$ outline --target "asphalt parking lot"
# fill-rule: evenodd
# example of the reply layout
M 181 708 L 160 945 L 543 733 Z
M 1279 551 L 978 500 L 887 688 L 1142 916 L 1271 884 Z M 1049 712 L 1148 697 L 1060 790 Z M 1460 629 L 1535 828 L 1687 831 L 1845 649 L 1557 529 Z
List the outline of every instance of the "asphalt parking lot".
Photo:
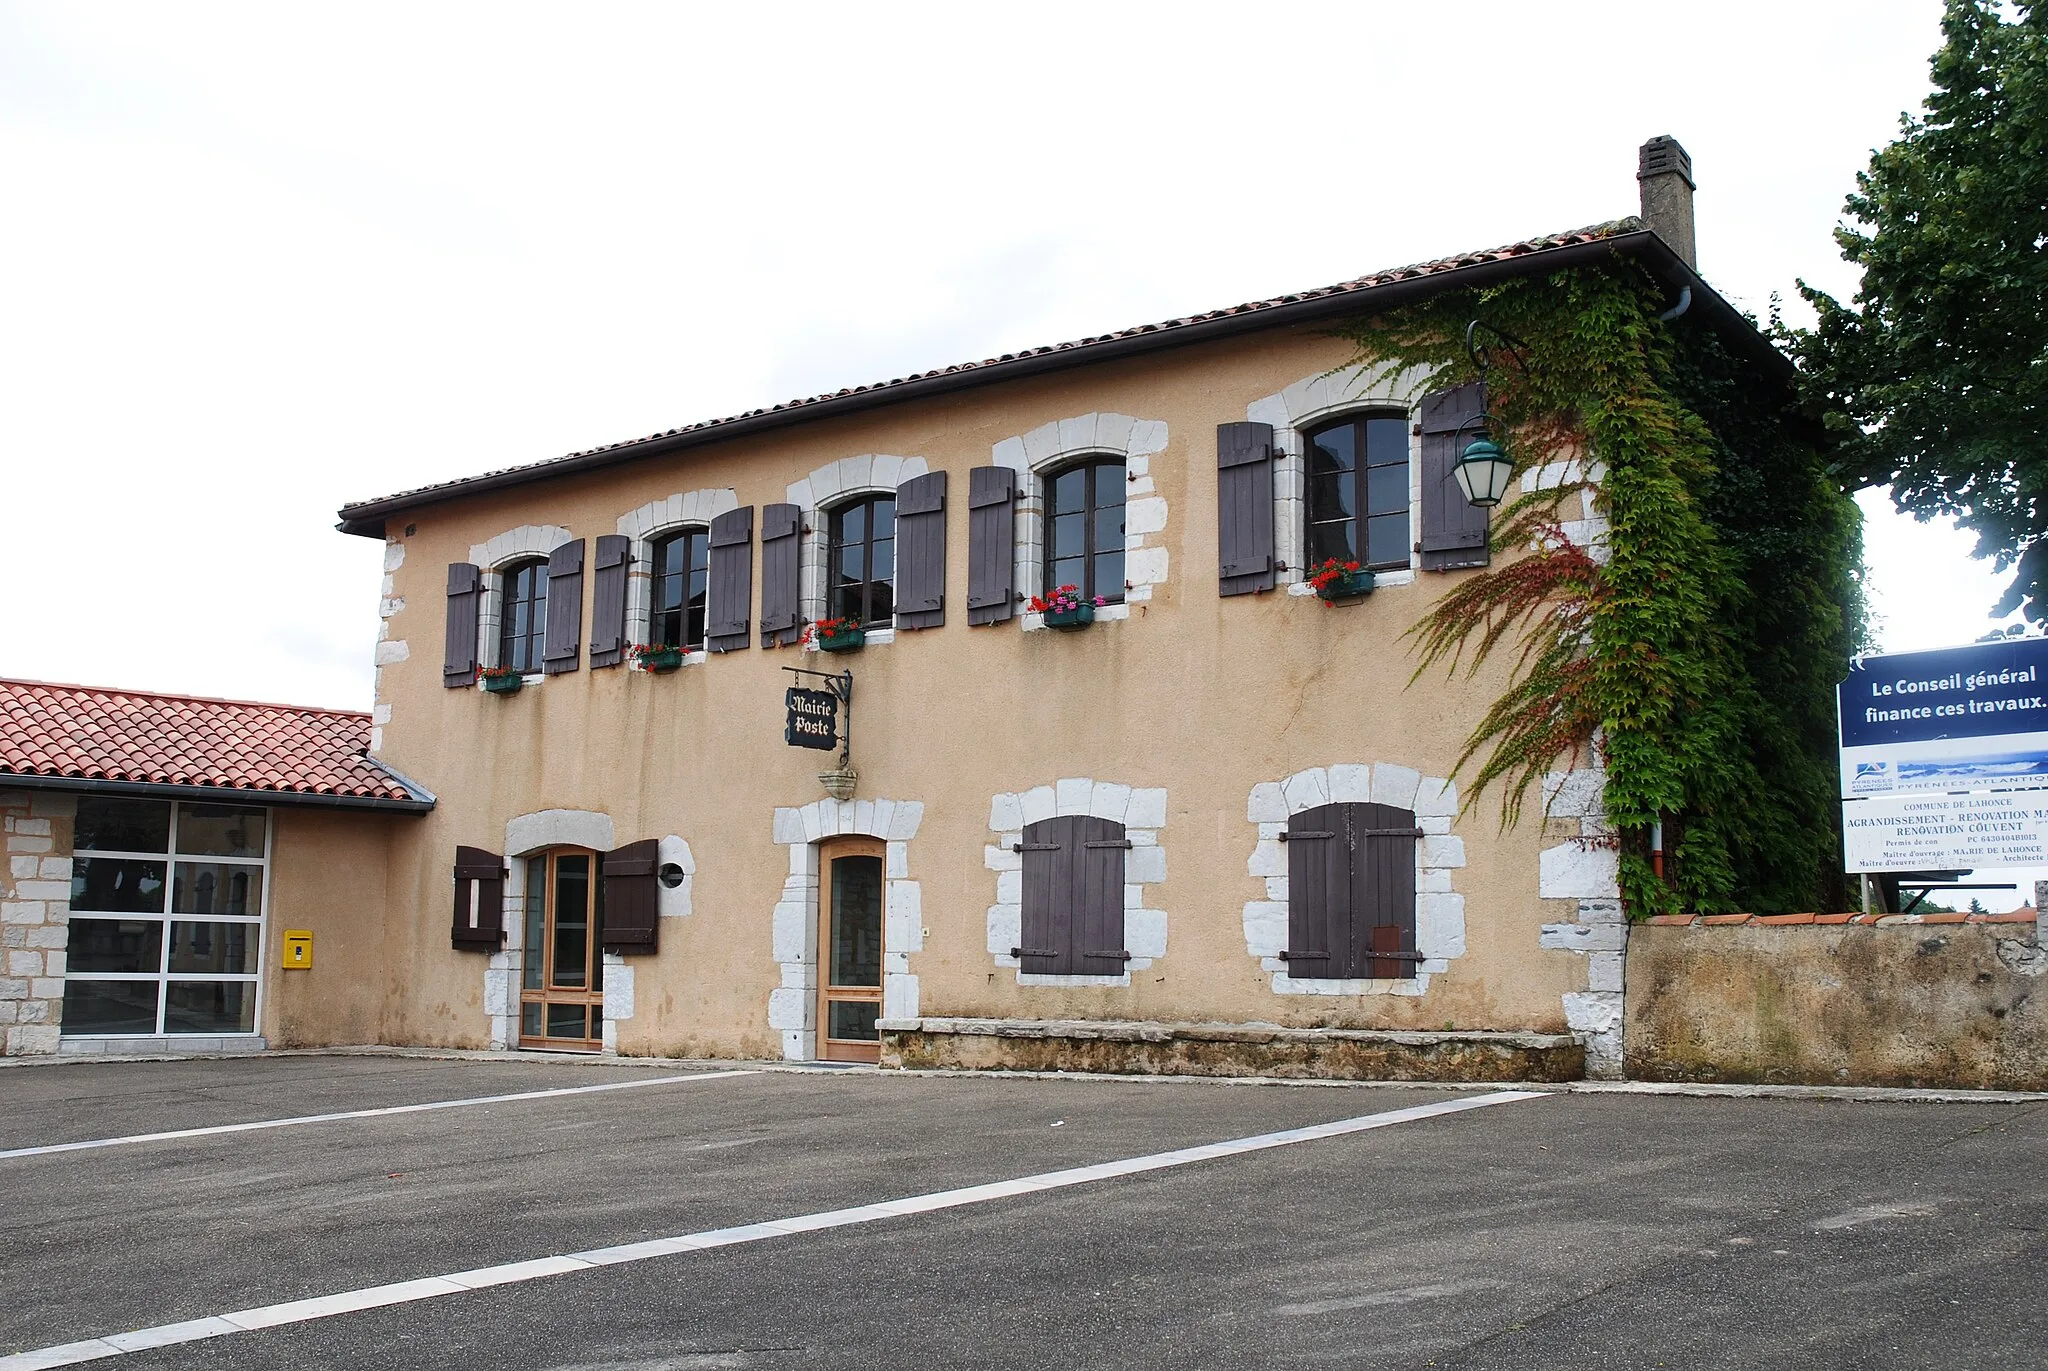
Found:
M 277 1368 L 490 1366 L 508 1371 L 652 1371 L 731 1367 L 1500 1368 L 2041 1366 L 2048 1343 L 2048 1103 L 1901 1103 L 1579 1094 L 1494 1098 L 1491 1091 L 700 1070 L 587 1063 L 284 1055 L 228 1061 L 69 1064 L 0 1071 L 0 1202 L 9 1297 L 0 1301 L 0 1370 L 45 1366 Z

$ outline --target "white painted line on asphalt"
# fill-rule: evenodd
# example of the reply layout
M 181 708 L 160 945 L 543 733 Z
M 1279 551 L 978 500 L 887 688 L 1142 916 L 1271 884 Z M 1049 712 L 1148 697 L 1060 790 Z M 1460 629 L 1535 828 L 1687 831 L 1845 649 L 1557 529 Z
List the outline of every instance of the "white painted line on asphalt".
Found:
M 1548 1097 L 1545 1091 L 1500 1091 L 1491 1093 L 1110 1162 L 860 1206 L 457 1272 L 249 1309 L 0 1356 L 0 1371 L 40 1371 L 151 1349 L 496 1286 L 535 1280 L 558 1274 L 964 1206 L 1355 1133 L 1501 1104 Z
M 627 1081 L 465 1098 L 130 1135 L 49 1145 L 0 1150 L 0 1160 L 5 1160 L 160 1141 L 177 1140 L 339 1121 L 374 1118 L 481 1105 L 617 1091 L 667 1084 L 716 1080 L 761 1073 L 749 1070 L 724 1071 L 669 1075 Z

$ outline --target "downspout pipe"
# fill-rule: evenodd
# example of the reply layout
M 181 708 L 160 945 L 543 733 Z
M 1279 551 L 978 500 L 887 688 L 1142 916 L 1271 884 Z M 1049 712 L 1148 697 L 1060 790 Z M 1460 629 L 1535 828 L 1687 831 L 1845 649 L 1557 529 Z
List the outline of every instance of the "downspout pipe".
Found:
M 1677 303 L 1670 309 L 1661 313 L 1658 317 L 1660 322 L 1670 322 L 1685 314 L 1691 307 L 1693 296 L 1692 286 L 1683 285 Z

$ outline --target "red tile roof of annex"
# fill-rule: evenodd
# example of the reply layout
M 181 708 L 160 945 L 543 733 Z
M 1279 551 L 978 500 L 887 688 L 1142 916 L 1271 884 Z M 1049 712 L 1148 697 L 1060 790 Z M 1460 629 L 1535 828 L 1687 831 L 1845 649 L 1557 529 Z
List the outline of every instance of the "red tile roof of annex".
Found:
M 9 775 L 247 791 L 260 794 L 318 796 L 416 805 L 427 799 L 366 755 L 372 718 L 366 713 L 0 678 L 0 786 Z
M 1241 320 L 1246 328 L 1267 326 L 1268 321 L 1250 317 L 1276 312 L 1291 317 L 1299 307 L 1458 272 L 1621 239 L 1656 243 L 1660 255 L 1671 256 L 1639 218 L 1631 217 L 1371 274 L 1338 284 L 1023 351 L 789 401 L 547 459 L 414 488 L 344 506 L 339 515 L 343 531 L 381 537 L 381 515 L 474 488 L 488 488 L 546 478 L 558 467 L 575 469 L 617 453 L 613 460 L 629 460 L 635 447 L 698 435 L 707 440 L 719 436 L 716 431 L 783 415 L 799 422 L 803 411 L 840 405 L 857 397 L 878 396 L 952 377 L 958 385 L 1003 379 L 1001 374 L 1041 358 L 1076 353 L 1153 336 L 1168 346 L 1174 334 L 1221 321 Z M 1677 268 L 1690 284 L 1699 278 L 1680 263 Z M 1717 313 L 1738 317 L 1716 298 Z M 1273 317 L 1270 326 L 1283 326 L 1290 318 Z

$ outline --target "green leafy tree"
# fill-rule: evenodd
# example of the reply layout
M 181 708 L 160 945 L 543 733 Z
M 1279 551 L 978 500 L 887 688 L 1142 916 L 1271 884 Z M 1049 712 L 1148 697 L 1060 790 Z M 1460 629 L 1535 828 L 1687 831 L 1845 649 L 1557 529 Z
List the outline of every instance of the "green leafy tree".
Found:
M 2016 575 L 1993 612 L 2048 620 L 2048 3 L 1947 0 L 1942 45 L 1931 61 L 1934 87 L 1921 117 L 1902 116 L 1902 137 L 1875 153 L 1845 209 L 1860 226 L 1836 230 L 1844 258 L 1862 268 L 1862 282 L 1850 306 L 1800 282 L 1819 319 L 1814 329 L 1786 334 L 1837 443 L 1838 471 L 1851 487 L 1890 486 L 1899 509 L 1924 517 L 1950 514 L 1979 537 L 1978 554 Z

